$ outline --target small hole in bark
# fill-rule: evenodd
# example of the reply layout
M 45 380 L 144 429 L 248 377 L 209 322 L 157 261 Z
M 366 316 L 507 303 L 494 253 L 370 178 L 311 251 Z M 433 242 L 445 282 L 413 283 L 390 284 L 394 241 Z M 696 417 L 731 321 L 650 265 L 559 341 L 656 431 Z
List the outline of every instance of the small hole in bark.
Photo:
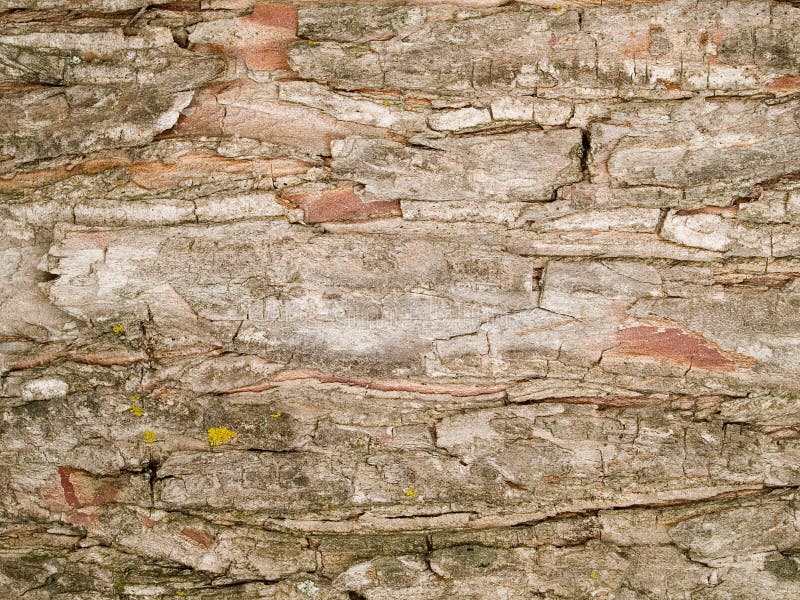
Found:
M 189 44 L 188 34 L 185 28 L 177 28 L 172 30 L 172 36 L 173 40 L 179 47 L 183 48 L 187 48 Z
M 583 129 L 581 133 L 582 151 L 580 159 L 580 167 L 585 180 L 589 181 L 589 172 L 588 163 L 591 144 L 590 136 L 588 130 Z

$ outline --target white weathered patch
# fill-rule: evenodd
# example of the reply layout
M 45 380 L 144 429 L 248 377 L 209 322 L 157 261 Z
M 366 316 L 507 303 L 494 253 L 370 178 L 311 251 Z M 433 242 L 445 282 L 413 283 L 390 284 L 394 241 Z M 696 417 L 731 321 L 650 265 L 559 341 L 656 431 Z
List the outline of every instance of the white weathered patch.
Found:
M 491 123 L 492 119 L 489 109 L 481 108 L 468 107 L 466 108 L 452 110 L 434 114 L 428 117 L 428 123 L 431 128 L 438 131 L 456 131 Z
M 313 581 L 309 580 L 305 580 L 296 584 L 296 589 L 300 592 L 308 596 L 313 596 L 317 594 L 319 590 L 319 588 Z
M 153 126 L 155 133 L 159 133 L 173 127 L 177 121 L 180 115 L 182 110 L 188 106 L 194 96 L 194 91 L 189 91 L 176 94 L 174 101 L 170 109 L 159 115 Z
M 661 234 L 665 239 L 689 246 L 718 251 L 726 251 L 731 247 L 732 241 L 731 237 L 732 229 L 730 224 L 717 214 L 670 215 L 666 220 L 662 229 Z
M 568 121 L 572 114 L 573 110 L 570 103 L 557 100 L 541 99 L 537 99 L 534 105 L 534 119 L 539 125 L 546 126 L 558 126 L 563 125 Z
M 22 398 L 26 401 L 34 401 L 58 399 L 65 398 L 68 392 L 68 385 L 65 381 L 55 378 L 42 378 L 26 382 L 22 387 Z
M 400 201 L 403 218 L 407 220 L 424 221 L 501 223 L 512 228 L 520 218 L 520 214 L 529 203 L 484 201 L 479 202 L 459 201 L 449 201 L 437 202 L 406 200 Z
M 529 120 L 533 119 L 534 111 L 534 102 L 532 97 L 500 97 L 492 101 L 491 108 L 492 117 L 496 120 Z
M 312 82 L 300 81 L 289 81 L 281 83 L 279 90 L 279 96 L 281 100 L 323 110 L 340 120 L 387 128 L 418 129 L 424 125 L 424 114 L 404 109 L 388 101 L 382 102 L 356 98 L 330 91 L 327 87 Z

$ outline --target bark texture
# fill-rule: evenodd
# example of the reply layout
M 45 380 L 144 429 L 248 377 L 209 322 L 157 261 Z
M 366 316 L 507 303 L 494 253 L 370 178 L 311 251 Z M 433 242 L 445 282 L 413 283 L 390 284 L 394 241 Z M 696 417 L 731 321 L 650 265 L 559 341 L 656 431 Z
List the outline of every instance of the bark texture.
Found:
M 0 559 L 0 597 L 32 599 L 274 598 L 323 600 L 589 598 L 798 599 L 800 592 L 800 4 L 786 1 L 669 0 L 657 1 L 465 0 L 339 4 L 325 1 L 0 0 Z

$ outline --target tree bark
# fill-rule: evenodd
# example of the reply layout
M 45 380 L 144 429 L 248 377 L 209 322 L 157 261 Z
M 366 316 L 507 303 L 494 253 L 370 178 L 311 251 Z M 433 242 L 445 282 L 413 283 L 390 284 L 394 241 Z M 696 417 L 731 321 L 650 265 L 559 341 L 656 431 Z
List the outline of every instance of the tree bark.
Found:
M 0 596 L 31 599 L 235 598 L 348 599 L 799 598 L 800 585 L 800 4 L 786 1 L 668 0 L 637 1 L 483 0 L 340 3 L 324 1 L 0 0 L 0 483 Z

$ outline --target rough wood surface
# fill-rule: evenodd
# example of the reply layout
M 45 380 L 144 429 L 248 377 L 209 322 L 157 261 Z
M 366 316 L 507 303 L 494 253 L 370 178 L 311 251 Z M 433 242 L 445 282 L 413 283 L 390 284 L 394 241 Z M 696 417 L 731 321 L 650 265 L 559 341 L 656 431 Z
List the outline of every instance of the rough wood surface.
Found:
M 800 595 L 800 3 L 764 0 L 355 2 L 218 0 L 0 0 L 0 548 L 0 597 L 29 599 L 563 599 L 586 598 L 797 599 Z

